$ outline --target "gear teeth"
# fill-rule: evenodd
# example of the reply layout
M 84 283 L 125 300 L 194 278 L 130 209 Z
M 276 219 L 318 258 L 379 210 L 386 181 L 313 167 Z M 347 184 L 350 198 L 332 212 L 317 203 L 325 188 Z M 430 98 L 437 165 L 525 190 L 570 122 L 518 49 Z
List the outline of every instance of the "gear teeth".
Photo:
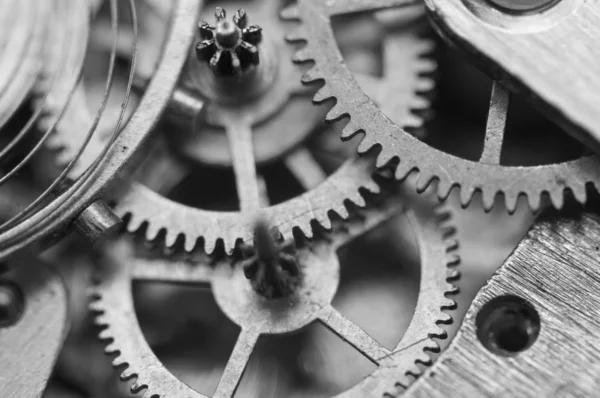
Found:
M 482 197 L 482 203 L 485 211 L 490 211 L 493 207 L 497 193 L 495 190 L 491 189 L 485 189 L 487 190 L 483 190 Z
M 447 281 L 449 281 L 449 282 L 458 280 L 460 277 L 460 273 L 459 271 L 455 269 L 452 269 L 448 271 L 447 276 Z
M 395 154 L 393 152 L 386 148 L 381 148 L 379 155 L 376 160 L 376 167 L 378 168 L 382 168 L 384 167 L 392 161 L 392 159 L 396 158 Z
M 579 203 L 584 204 L 586 203 L 587 199 L 586 187 L 582 184 L 574 184 L 571 188 L 573 194 L 575 198 Z
M 322 81 L 323 79 L 316 69 L 313 68 L 306 71 L 301 78 L 301 82 L 308 84 L 321 80 Z M 299 52 L 295 54 L 293 60 L 296 62 L 304 62 L 308 61 L 312 59 L 310 52 L 306 49 L 304 49 Z
M 374 147 L 376 143 L 372 138 L 372 136 L 366 135 L 361 141 L 356 151 L 360 154 L 364 154 Z M 378 165 L 375 167 L 384 167 Z
M 334 97 L 329 86 L 325 85 L 314 94 L 313 101 L 316 103 L 321 103 L 330 99 Z
M 341 107 L 336 104 L 331 110 L 327 113 L 326 118 L 327 121 L 334 122 L 342 118 L 346 114 Z
M 564 191 L 562 190 L 556 190 L 558 191 L 551 192 L 549 193 L 550 199 L 552 204 L 555 208 L 561 210 L 564 205 Z
M 205 252 L 209 254 L 210 254 L 214 253 L 217 245 L 217 241 L 214 239 L 206 239 L 205 242 Z
M 165 236 L 165 246 L 166 248 L 170 248 L 174 247 L 177 241 L 178 235 L 175 233 L 167 230 L 167 232 Z M 188 243 L 187 239 L 185 243 L 184 241 L 184 244 L 188 244 Z
M 350 119 L 348 123 L 346 124 L 342 130 L 342 132 L 341 136 L 342 140 L 350 139 L 351 138 L 360 131 L 359 127 L 353 119 Z M 361 142 L 361 145 L 365 145 L 363 143 L 368 136 L 365 136 Z M 359 154 L 360 152 L 360 146 L 359 148 Z
M 437 195 L 440 200 L 444 201 L 448 198 L 453 187 L 453 185 L 450 181 L 450 180 L 446 178 L 443 178 L 438 180 L 437 189 Z
M 505 191 L 504 194 L 505 201 L 505 205 L 509 214 L 513 214 L 516 210 L 517 208 L 519 195 L 518 192 L 516 192 L 511 190 L 509 191 Z
M 447 262 L 448 266 L 455 266 L 459 264 L 460 262 L 460 256 L 455 253 L 449 253 L 447 256 Z
M 455 238 L 451 238 L 446 240 L 446 251 L 449 252 L 457 250 L 459 246 L 458 240 L 454 239 Z
M 539 211 L 541 203 L 541 195 L 531 192 L 527 194 L 527 196 L 528 202 L 531 209 L 535 212 Z
M 153 224 L 148 224 L 148 225 L 145 230 L 145 239 L 148 241 L 155 241 L 160 233 L 161 229 L 157 226 Z
M 416 91 L 421 92 L 431 92 L 435 87 L 435 81 L 432 79 L 423 78 L 418 80 L 415 86 Z
M 437 321 L 441 324 L 448 325 L 452 323 L 453 321 L 453 320 L 452 316 L 446 313 L 442 313 L 439 318 L 439 321 Z M 442 328 L 441 330 L 443 330 Z
M 473 188 L 467 187 L 462 187 L 461 191 L 460 192 L 460 202 L 462 207 L 465 208 L 471 203 L 474 193 L 475 192 Z
M 120 377 L 122 381 L 126 381 L 131 379 L 134 377 L 136 377 L 136 373 L 130 368 L 126 368 L 121 372 Z
M 422 174 L 420 174 L 416 182 L 416 188 L 418 193 L 422 193 L 427 190 L 427 189 L 433 181 L 434 177 L 432 176 L 425 176 Z
M 286 33 L 286 41 L 293 43 L 296 42 L 306 41 L 304 34 L 304 33 L 301 28 L 296 28 Z

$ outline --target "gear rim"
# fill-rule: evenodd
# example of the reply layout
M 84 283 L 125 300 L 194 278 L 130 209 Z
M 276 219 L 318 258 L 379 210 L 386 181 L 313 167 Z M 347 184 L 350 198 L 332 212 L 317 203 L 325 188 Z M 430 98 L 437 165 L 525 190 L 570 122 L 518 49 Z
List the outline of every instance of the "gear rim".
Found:
M 503 193 L 507 210 L 512 213 L 516 210 L 518 198 L 523 195 L 527 197 L 530 208 L 535 211 L 540 209 L 542 195 L 548 194 L 554 207 L 561 209 L 564 203 L 564 194 L 568 189 L 580 203 L 585 203 L 587 198 L 586 188 L 589 184 L 600 190 L 600 159 L 595 156 L 584 156 L 576 160 L 543 166 L 525 167 L 512 167 L 472 162 L 438 150 L 415 138 L 393 123 L 381 111 L 363 92 L 344 63 L 336 43 L 331 26 L 331 14 L 343 14 L 345 10 L 341 3 L 334 2 L 330 11 L 327 4 L 311 0 L 298 0 L 297 6 L 288 7 L 282 14 L 285 19 L 299 21 L 299 27 L 288 36 L 288 40 L 307 43 L 295 56 L 295 62 L 314 62 L 313 67 L 302 77 L 305 83 L 324 82 L 313 99 L 317 103 L 333 99 L 337 102 L 327 115 L 326 120 L 335 121 L 345 118 L 349 119 L 342 133 L 342 139 L 348 139 L 359 133 L 364 134 L 358 151 L 361 155 L 374 148 L 378 150 L 377 168 L 399 161 L 395 171 L 396 179 L 403 180 L 414 172 L 418 173 L 417 191 L 422 192 L 436 179 L 438 183 L 437 192 L 440 199 L 446 199 L 454 187 L 459 187 L 461 204 L 465 207 L 469 205 L 476 191 L 482 192 L 484 208 L 487 212 L 493 207 L 496 196 Z M 374 11 L 395 5 L 393 0 L 373 1 L 372 7 L 368 2 L 360 11 Z

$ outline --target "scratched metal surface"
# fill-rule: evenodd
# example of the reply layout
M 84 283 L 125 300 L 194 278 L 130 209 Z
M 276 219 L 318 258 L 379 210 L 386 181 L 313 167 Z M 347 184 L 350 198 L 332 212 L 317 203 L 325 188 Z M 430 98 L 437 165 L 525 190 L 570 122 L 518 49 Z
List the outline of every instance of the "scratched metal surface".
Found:
M 431 369 L 410 388 L 406 395 L 410 397 L 496 397 L 500 396 L 529 397 L 574 397 L 597 396 L 600 388 L 600 354 L 597 337 L 600 330 L 600 215 L 584 214 L 579 218 L 549 217 L 537 223 L 502 267 L 477 295 L 456 338 Z M 539 335 L 531 347 L 513 356 L 499 356 L 486 349 L 477 337 L 477 316 L 483 305 L 502 295 L 516 295 L 528 301 L 539 314 L 541 325 Z

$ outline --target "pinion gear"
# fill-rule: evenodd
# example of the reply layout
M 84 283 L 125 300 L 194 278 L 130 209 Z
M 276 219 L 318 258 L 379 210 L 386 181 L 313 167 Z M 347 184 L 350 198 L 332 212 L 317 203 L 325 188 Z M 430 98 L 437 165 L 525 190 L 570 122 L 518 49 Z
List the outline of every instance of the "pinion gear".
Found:
M 395 160 L 399 162 L 394 175 L 399 180 L 403 180 L 413 171 L 418 171 L 417 191 L 423 191 L 436 179 L 438 183 L 438 197 L 446 199 L 453 187 L 459 187 L 462 206 L 467 206 L 476 191 L 482 191 L 485 210 L 491 210 L 497 194 L 503 194 L 508 212 L 514 212 L 519 195 L 526 195 L 532 210 L 539 210 L 543 193 L 549 194 L 552 204 L 557 208 L 561 208 L 564 202 L 564 192 L 569 189 L 580 203 L 586 202 L 586 185 L 593 185 L 596 189 L 600 188 L 600 160 L 595 156 L 583 156 L 576 160 L 561 163 L 531 167 L 516 167 L 499 165 L 494 156 L 488 157 L 485 150 L 480 162 L 469 161 L 440 151 L 419 140 L 391 121 L 364 92 L 345 64 L 337 45 L 331 26 L 331 16 L 357 12 L 373 12 L 400 4 L 392 0 L 355 2 L 308 0 L 298 0 L 297 4 L 283 11 L 284 19 L 300 21 L 297 29 L 287 37 L 291 41 L 301 41 L 307 44 L 294 56 L 297 62 L 314 62 L 314 66 L 303 77 L 303 83 L 325 82 L 313 99 L 317 103 L 333 99 L 336 103 L 326 116 L 327 121 L 336 121 L 345 118 L 349 119 L 342 133 L 342 139 L 348 139 L 359 133 L 365 133 L 358 151 L 363 154 L 375 147 L 379 148 L 377 166 L 381 167 Z M 493 124 L 495 102 L 492 97 L 492 109 L 488 123 Z M 499 147 L 490 150 L 499 152 Z

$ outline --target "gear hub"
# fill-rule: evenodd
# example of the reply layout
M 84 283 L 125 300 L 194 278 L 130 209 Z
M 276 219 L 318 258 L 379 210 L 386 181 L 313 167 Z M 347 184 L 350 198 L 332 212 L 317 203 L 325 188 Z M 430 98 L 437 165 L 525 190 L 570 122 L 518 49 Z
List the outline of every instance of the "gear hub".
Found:
M 240 76 L 249 69 L 259 63 L 259 56 L 258 45 L 262 39 L 262 30 L 258 25 L 247 26 L 248 20 L 246 12 L 242 9 L 238 9 L 233 18 L 233 22 L 226 20 L 226 11 L 218 6 L 215 11 L 216 25 L 211 25 L 204 21 L 200 22 L 199 29 L 201 40 L 196 45 L 196 53 L 198 60 L 208 63 L 211 70 L 218 76 Z

